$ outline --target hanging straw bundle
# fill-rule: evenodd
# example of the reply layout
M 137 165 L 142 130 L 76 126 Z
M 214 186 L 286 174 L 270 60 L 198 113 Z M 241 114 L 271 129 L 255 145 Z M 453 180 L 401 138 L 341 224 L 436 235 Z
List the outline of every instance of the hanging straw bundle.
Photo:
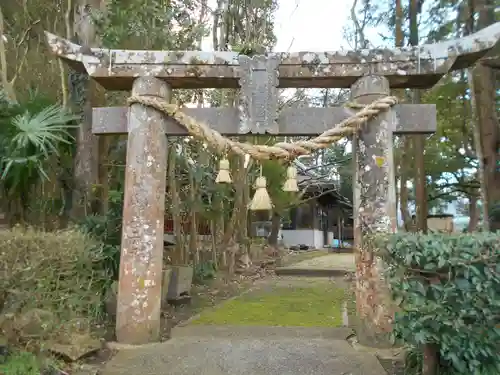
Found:
M 287 179 L 284 184 L 283 187 L 283 191 L 288 192 L 297 192 L 299 191 L 298 187 L 297 178 L 297 169 L 293 166 L 289 166 L 287 169 Z
M 250 211 L 268 210 L 272 210 L 272 202 L 266 188 L 267 182 L 265 177 L 261 175 L 261 176 L 257 178 L 255 186 L 256 190 L 253 198 L 249 206 Z
M 215 181 L 217 183 L 230 183 L 232 182 L 231 177 L 229 170 L 230 170 L 230 166 L 229 161 L 225 158 L 219 161 L 219 171 Z

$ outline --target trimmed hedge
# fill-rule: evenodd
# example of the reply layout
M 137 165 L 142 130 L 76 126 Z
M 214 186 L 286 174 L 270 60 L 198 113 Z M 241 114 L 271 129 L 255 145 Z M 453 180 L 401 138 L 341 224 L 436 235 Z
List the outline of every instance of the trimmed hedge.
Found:
M 388 265 L 387 276 L 395 300 L 402 310 L 396 314 L 394 329 L 395 337 L 401 339 L 406 343 L 419 347 L 425 344 L 437 344 L 440 350 L 441 360 L 456 374 L 472 374 L 491 375 L 500 373 L 500 277 L 500 235 L 492 233 L 456 234 L 428 234 L 403 233 L 382 237 L 374 237 L 380 255 Z

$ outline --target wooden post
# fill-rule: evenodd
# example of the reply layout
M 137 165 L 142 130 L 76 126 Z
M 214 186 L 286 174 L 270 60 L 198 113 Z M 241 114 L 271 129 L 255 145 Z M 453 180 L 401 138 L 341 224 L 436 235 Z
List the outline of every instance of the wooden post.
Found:
M 342 221 L 341 214 L 340 211 L 337 217 L 337 232 L 339 243 L 339 248 L 342 247 L 343 247 L 342 229 Z
M 383 279 L 380 261 L 374 254 L 374 249 L 364 240 L 365 236 L 374 233 L 394 233 L 397 229 L 396 202 L 394 181 L 395 181 L 393 158 L 393 133 L 396 129 L 397 117 L 394 110 L 390 109 L 365 125 L 354 139 L 355 173 L 354 196 L 354 240 L 356 259 L 356 295 L 359 326 L 357 330 L 358 338 L 361 344 L 373 346 L 390 346 L 387 335 L 391 330 L 393 311 L 387 285 Z M 357 103 L 366 105 L 379 98 L 390 94 L 389 81 L 383 76 L 368 75 L 358 80 L 351 88 L 351 98 Z
M 158 111 L 135 104 L 131 106 L 128 118 L 128 134 L 122 240 L 117 310 L 116 335 L 119 342 L 129 344 L 142 344 L 159 340 L 160 324 L 164 214 L 167 160 L 167 140 L 165 134 L 165 120 Z M 165 82 L 153 77 L 140 77 L 133 82 L 132 95 L 148 95 L 169 98 L 171 93 L 169 87 Z

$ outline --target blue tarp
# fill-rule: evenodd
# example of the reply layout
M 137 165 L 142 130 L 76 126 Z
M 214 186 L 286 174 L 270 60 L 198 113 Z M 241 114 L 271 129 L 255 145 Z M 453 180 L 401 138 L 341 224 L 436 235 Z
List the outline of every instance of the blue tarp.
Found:
M 341 242 L 337 239 L 333 239 L 331 246 L 333 248 L 340 248 L 341 246 Z M 346 242 L 343 242 L 342 245 L 342 247 L 351 247 L 351 244 Z

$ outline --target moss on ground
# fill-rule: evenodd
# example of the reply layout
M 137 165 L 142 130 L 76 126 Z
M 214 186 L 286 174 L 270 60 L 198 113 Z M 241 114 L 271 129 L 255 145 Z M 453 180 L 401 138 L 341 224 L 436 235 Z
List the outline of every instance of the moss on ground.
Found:
M 300 287 L 295 286 L 285 287 L 276 287 L 253 292 L 223 303 L 219 307 L 201 314 L 199 318 L 193 321 L 192 324 L 227 325 L 290 326 L 313 327 L 338 327 L 343 325 L 342 310 L 348 295 L 345 290 L 331 283 L 321 283 L 315 285 Z

